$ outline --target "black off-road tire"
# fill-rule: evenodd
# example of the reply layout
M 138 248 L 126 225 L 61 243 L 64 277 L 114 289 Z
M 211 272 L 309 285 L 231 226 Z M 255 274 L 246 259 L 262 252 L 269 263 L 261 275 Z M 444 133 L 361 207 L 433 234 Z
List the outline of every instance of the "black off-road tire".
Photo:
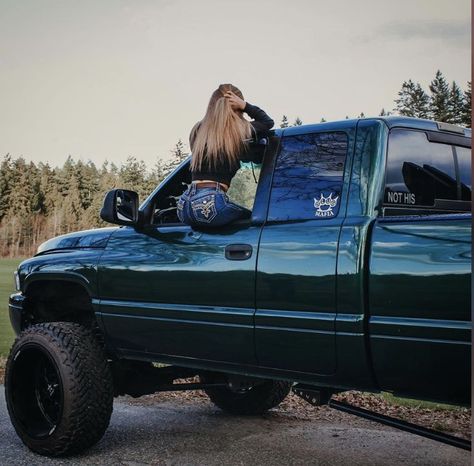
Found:
M 24 330 L 14 342 L 7 361 L 5 376 L 5 390 L 8 411 L 14 428 L 24 444 L 37 453 L 48 456 L 64 456 L 82 452 L 100 440 L 108 426 L 113 408 L 113 389 L 111 372 L 102 348 L 90 330 L 78 324 L 66 322 L 55 322 L 34 325 Z
M 233 390 L 230 386 L 205 389 L 204 391 L 215 405 L 227 413 L 235 415 L 259 415 L 280 404 L 290 392 L 292 384 L 287 382 L 274 380 L 265 380 L 244 391 Z M 226 380 L 225 374 L 210 374 L 201 375 L 200 379 L 202 383 L 218 383 Z

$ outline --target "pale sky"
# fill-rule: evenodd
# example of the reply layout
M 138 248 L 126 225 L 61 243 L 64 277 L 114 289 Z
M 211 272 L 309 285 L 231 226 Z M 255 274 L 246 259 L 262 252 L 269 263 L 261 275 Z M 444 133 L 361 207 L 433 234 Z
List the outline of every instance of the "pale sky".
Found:
M 403 81 L 410 78 L 421 83 L 426 91 L 437 69 L 441 69 L 447 79 L 456 81 L 464 90 L 470 77 L 470 0 L 332 0 L 237 0 L 70 0 L 0 0 L 0 158 L 7 153 L 61 166 L 68 155 L 100 164 L 106 159 L 119 164 L 132 154 L 151 167 L 159 157 L 166 159 L 179 137 L 186 142 L 191 128 L 204 114 L 210 94 L 220 83 L 231 82 L 239 87 L 248 101 L 261 107 L 271 115 L 278 126 L 283 113 L 292 121 L 298 116 L 306 123 L 355 117 L 362 111 L 367 116 L 378 114 L 381 108 L 390 109 Z

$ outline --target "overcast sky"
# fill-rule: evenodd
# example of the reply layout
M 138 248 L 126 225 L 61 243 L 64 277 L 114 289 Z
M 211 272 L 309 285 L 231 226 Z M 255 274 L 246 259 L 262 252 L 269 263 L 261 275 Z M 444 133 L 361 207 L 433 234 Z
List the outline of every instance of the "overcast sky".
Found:
M 0 158 L 7 153 L 60 166 L 68 155 L 101 164 L 106 158 L 119 164 L 132 154 L 152 166 L 158 157 L 166 158 L 179 137 L 186 142 L 190 128 L 203 116 L 210 95 L 219 83 L 230 82 L 238 86 L 248 101 L 265 109 L 278 123 L 285 113 L 291 122 L 298 116 L 306 123 L 341 119 L 364 112 L 366 116 L 378 114 L 382 107 L 390 109 L 403 81 L 411 78 L 427 88 L 437 69 L 465 88 L 470 76 L 470 0 L 333 0 L 237 0 L 84 0 L 80 1 L 0 0 Z

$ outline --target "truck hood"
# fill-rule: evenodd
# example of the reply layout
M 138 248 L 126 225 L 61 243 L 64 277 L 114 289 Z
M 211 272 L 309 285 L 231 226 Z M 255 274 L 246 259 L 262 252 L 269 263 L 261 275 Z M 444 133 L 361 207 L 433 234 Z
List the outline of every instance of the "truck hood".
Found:
M 120 227 L 107 227 L 103 228 L 93 229 L 70 233 L 53 238 L 43 243 L 38 247 L 37 254 L 40 254 L 54 250 L 66 249 L 89 248 L 105 248 L 108 240 L 112 233 Z

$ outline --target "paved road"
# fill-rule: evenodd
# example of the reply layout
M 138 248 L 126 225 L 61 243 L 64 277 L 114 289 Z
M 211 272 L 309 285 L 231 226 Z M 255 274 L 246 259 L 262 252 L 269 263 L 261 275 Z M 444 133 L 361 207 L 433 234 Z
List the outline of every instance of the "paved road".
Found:
M 254 418 L 232 417 L 224 414 L 207 403 L 166 401 L 147 406 L 128 403 L 127 399 L 116 400 L 110 426 L 100 443 L 80 457 L 53 460 L 33 454 L 21 443 L 10 424 L 6 411 L 3 386 L 0 387 L 0 465 L 123 465 L 127 466 L 160 465 L 347 465 L 355 466 L 386 465 L 469 465 L 470 457 L 468 452 L 358 419 L 339 412 L 336 421 L 303 419 L 280 412 L 274 412 L 262 417 Z

